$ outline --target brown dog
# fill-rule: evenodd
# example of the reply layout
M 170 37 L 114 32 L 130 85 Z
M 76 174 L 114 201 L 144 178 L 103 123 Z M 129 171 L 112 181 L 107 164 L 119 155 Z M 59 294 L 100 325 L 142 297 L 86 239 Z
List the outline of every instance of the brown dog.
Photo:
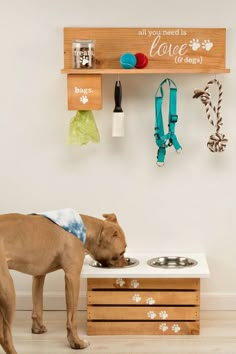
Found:
M 77 310 L 81 270 L 86 251 L 96 260 L 107 266 L 121 266 L 125 265 L 124 255 L 126 244 L 124 233 L 118 223 L 115 214 L 104 214 L 104 220 L 80 214 L 86 229 L 86 240 L 84 244 L 73 235 L 43 216 L 37 215 L 7 214 L 0 216 L 0 343 L 7 354 L 17 354 L 12 341 L 11 327 L 15 308 L 15 290 L 9 269 L 13 269 L 33 276 L 32 295 L 33 299 L 32 324 L 32 332 L 37 334 L 47 332 L 43 322 L 43 287 L 46 274 L 62 268 L 65 273 L 65 285 L 67 312 L 67 338 L 72 349 L 85 349 L 88 345 L 87 341 L 80 339 L 77 333 Z

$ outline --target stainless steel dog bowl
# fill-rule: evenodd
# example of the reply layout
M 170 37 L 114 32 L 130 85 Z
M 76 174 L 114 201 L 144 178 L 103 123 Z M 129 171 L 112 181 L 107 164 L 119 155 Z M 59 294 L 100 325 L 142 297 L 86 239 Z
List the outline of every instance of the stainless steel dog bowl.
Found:
M 139 263 L 139 261 L 137 259 L 133 258 L 126 257 L 125 259 L 127 263 L 127 264 L 121 267 L 113 267 L 104 266 L 99 262 L 95 260 L 90 261 L 89 264 L 90 266 L 98 268 L 125 268 L 137 266 Z
M 157 267 L 169 269 L 177 269 L 181 268 L 190 267 L 197 265 L 197 261 L 193 259 L 185 257 L 173 256 L 165 256 L 163 257 L 159 257 L 148 260 L 147 264 L 153 267 Z

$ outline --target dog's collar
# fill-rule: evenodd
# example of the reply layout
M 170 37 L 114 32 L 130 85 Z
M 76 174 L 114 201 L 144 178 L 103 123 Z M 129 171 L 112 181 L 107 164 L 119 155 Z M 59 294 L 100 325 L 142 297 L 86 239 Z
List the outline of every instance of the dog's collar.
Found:
M 62 209 L 58 210 L 39 213 L 34 214 L 43 216 L 47 218 L 61 227 L 66 231 L 71 233 L 75 236 L 83 243 L 85 243 L 86 239 L 86 231 L 85 226 L 80 215 L 79 214 L 76 210 L 69 208 L 65 209 Z

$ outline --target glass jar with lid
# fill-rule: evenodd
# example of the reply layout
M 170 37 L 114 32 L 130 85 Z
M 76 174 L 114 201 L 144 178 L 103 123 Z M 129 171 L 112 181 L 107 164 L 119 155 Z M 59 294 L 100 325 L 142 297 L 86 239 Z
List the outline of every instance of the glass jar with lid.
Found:
M 95 41 L 93 40 L 73 40 L 72 47 L 72 60 L 73 58 L 72 67 L 75 69 L 89 68 L 93 68 L 94 66 L 94 53 Z

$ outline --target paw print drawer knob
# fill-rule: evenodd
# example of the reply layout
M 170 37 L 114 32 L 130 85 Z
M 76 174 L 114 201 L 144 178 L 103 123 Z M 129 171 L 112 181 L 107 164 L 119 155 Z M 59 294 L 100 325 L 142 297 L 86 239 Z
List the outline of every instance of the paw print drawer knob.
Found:
M 102 79 L 101 75 L 91 75 L 87 74 L 79 75 L 70 74 L 67 79 L 68 87 L 68 110 L 98 110 L 102 109 Z

